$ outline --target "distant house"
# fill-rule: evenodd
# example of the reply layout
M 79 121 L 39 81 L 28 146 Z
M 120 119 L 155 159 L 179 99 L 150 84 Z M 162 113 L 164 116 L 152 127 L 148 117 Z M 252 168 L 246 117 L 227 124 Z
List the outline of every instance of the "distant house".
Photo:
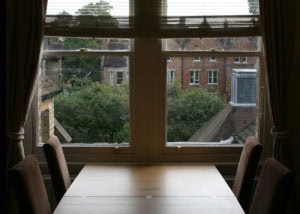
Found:
M 196 56 L 174 57 L 168 57 L 167 62 L 167 72 L 168 82 L 173 81 L 178 81 L 182 84 L 183 88 L 197 87 L 202 88 L 210 92 L 219 94 L 229 101 L 231 96 L 231 74 L 236 69 L 253 69 L 258 63 L 258 57 L 234 56 L 214 56 L 213 52 L 232 51 L 237 51 L 241 50 L 246 51 L 256 51 L 258 44 L 257 38 L 251 37 L 238 37 L 234 38 L 209 38 L 201 39 L 203 38 L 183 39 L 176 39 L 168 40 L 168 49 L 175 51 L 189 50 L 190 51 L 207 51 L 212 53 L 206 56 Z
M 113 85 L 119 85 L 125 82 L 128 82 L 129 78 L 128 63 L 129 58 L 122 56 L 104 56 L 103 63 L 103 70 L 101 80 L 106 83 Z M 127 50 L 129 45 L 128 40 L 116 39 L 117 40 L 110 39 L 107 44 L 107 49 L 110 50 Z
M 42 60 L 43 66 L 42 64 L 40 87 L 41 100 L 40 105 L 40 119 L 41 117 L 40 125 L 41 129 L 40 134 L 40 142 L 46 142 L 50 135 L 56 134 L 62 142 L 70 142 L 72 138 L 70 136 L 66 131 L 55 118 L 54 109 L 54 97 L 58 94 L 62 92 L 61 82 L 60 75 L 57 74 L 57 68 L 60 68 L 59 63 L 60 65 L 60 58 L 54 57 L 47 57 Z

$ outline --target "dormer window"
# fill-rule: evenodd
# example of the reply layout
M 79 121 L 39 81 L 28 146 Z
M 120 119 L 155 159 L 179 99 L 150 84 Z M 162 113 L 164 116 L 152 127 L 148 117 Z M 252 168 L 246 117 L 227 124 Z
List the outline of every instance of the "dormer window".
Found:
M 233 69 L 232 75 L 232 79 L 231 88 L 232 88 L 231 95 L 231 99 L 230 103 L 234 106 L 256 106 L 256 69 Z

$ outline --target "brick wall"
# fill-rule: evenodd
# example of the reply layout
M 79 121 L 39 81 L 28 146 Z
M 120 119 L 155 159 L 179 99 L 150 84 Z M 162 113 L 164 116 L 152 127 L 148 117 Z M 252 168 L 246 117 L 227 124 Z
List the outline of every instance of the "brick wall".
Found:
M 194 60 L 194 56 L 180 57 L 171 57 L 171 61 L 167 61 L 167 68 L 175 71 L 175 79 L 180 82 L 184 88 L 197 87 L 202 88 L 210 92 L 214 92 L 219 94 L 226 98 L 227 102 L 230 100 L 231 90 L 231 78 L 232 70 L 237 68 L 241 69 L 254 68 L 258 62 L 257 57 L 247 57 L 247 62 L 240 61 L 238 64 L 235 60 L 233 56 L 220 56 L 218 57 L 213 55 L 200 57 L 200 62 Z M 251 38 L 207 38 L 203 39 L 197 38 L 186 40 L 188 39 L 169 40 L 167 41 L 168 50 L 175 51 L 185 50 L 192 51 L 238 51 L 253 51 L 257 50 L 257 43 L 255 39 Z M 190 78 L 189 74 L 191 69 L 200 69 L 200 83 L 197 85 L 189 85 Z M 208 70 L 218 70 L 218 85 L 208 85 Z M 211 63 L 210 57 L 216 57 L 216 61 Z

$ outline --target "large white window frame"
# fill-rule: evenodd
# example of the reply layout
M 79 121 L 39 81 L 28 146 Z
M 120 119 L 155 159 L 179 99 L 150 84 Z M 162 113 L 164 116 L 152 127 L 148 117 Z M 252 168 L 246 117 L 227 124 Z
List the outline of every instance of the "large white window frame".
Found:
M 114 85 L 114 72 L 111 68 L 109 71 L 109 81 L 110 85 Z
M 190 69 L 189 72 L 189 85 L 200 85 L 200 70 L 198 69 Z
M 174 81 L 175 81 L 175 69 L 167 69 L 167 82 L 170 83 Z
M 214 69 L 209 69 L 211 70 L 207 70 L 208 76 L 208 85 L 218 85 L 218 70 Z
M 113 52 L 101 51 L 86 52 L 87 56 L 92 54 L 119 56 L 121 55 L 129 57 L 130 71 L 130 137 L 131 141 L 130 146 L 110 145 L 104 146 L 82 145 L 64 145 L 64 151 L 68 162 L 76 164 L 94 162 L 211 162 L 215 163 L 226 162 L 230 162 L 238 160 L 242 147 L 241 145 L 187 145 L 181 144 L 169 146 L 166 145 L 166 75 L 166 65 L 168 57 L 187 56 L 210 56 L 213 54 L 214 57 L 227 55 L 232 57 L 237 55 L 242 56 L 252 56 L 261 57 L 261 52 L 240 52 L 224 53 L 199 51 L 193 52 L 193 51 L 184 53 L 179 51 L 168 52 L 163 50 L 162 40 L 158 38 L 137 38 L 132 41 L 132 51 L 126 52 Z M 33 142 L 32 147 L 37 156 L 43 160 L 43 152 L 37 137 L 38 129 L 36 113 L 33 113 L 34 117 L 33 124 Z M 261 93 L 258 106 L 265 105 L 265 100 L 262 93 Z M 33 109 L 36 109 L 37 99 L 33 104 Z M 263 77 L 263 68 L 261 67 L 260 77 Z M 245 34 L 241 35 L 235 35 L 233 31 L 231 36 L 245 36 Z M 260 132 L 260 123 L 258 123 L 258 136 Z M 261 121 L 263 113 L 259 113 L 260 117 L 259 122 Z M 263 85 L 257 92 L 262 92 Z M 264 82 L 260 78 L 259 82 Z M 178 33 L 182 36 L 183 32 Z M 72 53 L 75 55 L 79 53 Z

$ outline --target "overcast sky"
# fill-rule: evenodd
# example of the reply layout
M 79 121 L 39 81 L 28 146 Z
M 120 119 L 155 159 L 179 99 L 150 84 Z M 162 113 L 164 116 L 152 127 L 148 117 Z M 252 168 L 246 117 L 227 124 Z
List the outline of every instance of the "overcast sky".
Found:
M 192 15 L 190 16 L 197 15 L 245 15 L 249 14 L 248 7 L 248 0 L 168 0 L 168 15 Z M 64 10 L 69 13 L 74 15 L 76 11 L 91 2 L 97 2 L 100 0 L 48 0 L 48 15 L 55 15 Z M 129 0 L 105 0 L 112 5 L 114 9 L 111 11 L 111 15 L 125 16 L 129 14 Z

